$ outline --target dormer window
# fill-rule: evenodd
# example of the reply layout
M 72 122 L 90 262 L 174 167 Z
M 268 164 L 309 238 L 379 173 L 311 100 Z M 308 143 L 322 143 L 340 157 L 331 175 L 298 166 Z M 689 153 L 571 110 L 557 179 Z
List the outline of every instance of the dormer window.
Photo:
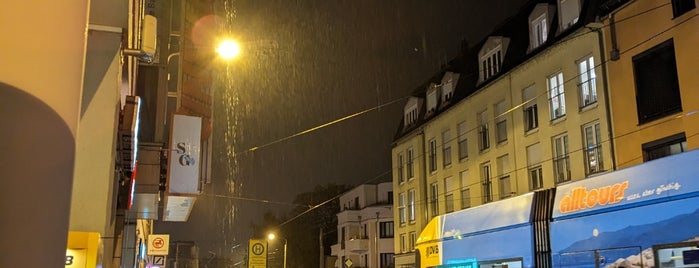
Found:
M 542 16 L 538 18 L 532 23 L 533 43 L 534 47 L 537 47 L 545 42 L 547 38 L 548 33 L 547 28 L 547 21 L 545 16 Z
M 568 28 L 577 23 L 580 14 L 581 0 L 558 0 L 558 8 L 559 20 L 560 24 L 559 31 L 560 32 Z
M 501 69 L 504 58 L 503 56 L 507 50 L 507 47 L 509 43 L 509 38 L 506 38 L 499 36 L 495 37 L 489 37 L 481 49 L 479 53 L 479 62 L 480 83 L 487 80 L 498 73 Z
M 430 85 L 427 91 L 427 100 L 426 107 L 427 111 L 426 114 L 431 114 L 435 112 L 437 105 L 439 93 L 440 85 L 434 84 L 430 84 Z
M 442 103 L 443 105 L 449 102 L 452 98 L 454 93 L 455 81 L 456 80 L 457 80 L 459 75 L 455 73 L 450 72 L 446 72 L 442 79 Z
M 486 80 L 494 75 L 499 72 L 501 65 L 501 59 L 502 59 L 500 46 L 488 52 L 485 56 L 481 58 L 481 64 L 483 71 L 483 80 Z
M 417 98 L 413 97 L 411 97 L 406 104 L 404 110 L 404 127 L 407 127 L 412 125 L 416 123 L 418 118 L 418 105 L 419 103 Z
M 553 6 L 544 3 L 542 4 L 538 4 L 529 15 L 530 43 L 529 47 L 529 51 L 533 50 L 538 47 L 545 43 L 547 39 L 549 31 L 549 23 L 551 20 L 548 15 L 554 13 Z

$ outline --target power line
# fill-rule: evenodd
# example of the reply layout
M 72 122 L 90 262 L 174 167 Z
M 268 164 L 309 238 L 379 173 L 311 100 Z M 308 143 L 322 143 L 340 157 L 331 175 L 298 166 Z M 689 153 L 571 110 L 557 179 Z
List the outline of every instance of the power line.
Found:
M 242 151 L 247 152 L 254 151 L 311 132 L 381 108 L 395 103 L 408 98 L 411 96 L 405 96 L 374 107 L 347 116 L 297 133 L 271 142 Z M 620 56 L 641 45 L 654 39 L 672 29 L 683 24 L 699 15 L 695 14 L 648 38 L 621 52 Z M 316 205 L 310 207 L 306 210 L 292 217 L 278 225 L 280 227 L 300 217 L 317 208 L 327 204 L 345 194 L 346 192 L 337 195 Z M 513 112 L 529 102 L 541 96 L 546 96 L 549 92 L 546 91 L 529 100 L 524 101 L 499 115 L 496 115 L 494 120 L 487 121 L 487 123 L 495 123 L 497 118 L 501 117 Z M 645 127 L 626 133 L 615 136 L 610 139 L 604 140 L 599 142 L 600 144 L 609 142 L 614 139 L 640 131 L 653 126 L 667 122 L 672 120 L 681 118 L 682 116 L 673 118 L 651 125 L 646 125 Z M 548 49 L 555 47 L 581 36 L 594 32 L 590 31 L 560 41 L 551 45 Z M 356 185 L 355 187 L 359 185 L 368 183 L 377 179 L 387 174 L 392 173 L 394 169 L 392 168 L 374 177 Z M 641 12 L 621 20 L 622 21 L 641 15 L 660 8 L 668 4 L 664 4 Z M 569 79 L 564 81 L 563 85 L 578 78 L 583 74 L 578 74 Z M 421 154 L 415 156 L 413 160 L 423 157 L 427 154 L 427 150 Z M 516 168 L 511 171 L 506 174 L 529 168 L 529 166 L 521 168 Z M 581 148 L 567 152 L 569 154 L 585 150 L 585 148 Z M 594 66 L 594 69 L 610 61 L 606 60 Z M 414 204 L 425 204 L 421 202 L 428 202 L 427 197 L 423 200 L 420 200 Z M 466 130 L 466 133 L 477 130 L 479 126 Z M 473 186 L 482 183 L 479 181 L 468 185 Z M 458 135 L 450 139 L 448 142 L 458 139 Z M 554 160 L 554 158 L 543 160 L 540 163 Z M 476 75 L 479 73 L 466 73 L 462 75 Z M 699 134 L 699 132 L 688 136 L 693 137 Z M 694 114 L 691 112 L 686 115 Z M 599 53 L 605 53 L 603 50 Z M 440 144 L 436 146 L 442 147 Z M 462 190 L 463 187 L 457 190 Z

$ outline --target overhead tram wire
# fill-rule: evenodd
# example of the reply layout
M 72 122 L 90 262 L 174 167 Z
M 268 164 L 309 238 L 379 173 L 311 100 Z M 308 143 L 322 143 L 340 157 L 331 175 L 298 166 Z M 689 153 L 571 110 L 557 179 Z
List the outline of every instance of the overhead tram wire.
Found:
M 202 194 L 202 196 L 206 196 L 236 200 L 248 201 L 253 202 L 282 205 L 288 206 L 303 207 L 307 207 L 309 208 L 314 206 L 312 205 L 304 204 L 290 203 L 286 202 L 274 201 L 263 199 L 252 198 L 240 197 L 226 195 L 216 194 Z
M 411 96 L 405 96 L 383 104 L 354 114 L 298 133 L 263 145 L 246 150 L 251 151 L 271 145 L 321 128 L 365 113 L 394 103 L 410 97 Z M 683 24 L 692 19 L 697 18 L 698 13 L 678 23 L 673 25 L 666 29 L 634 45 L 629 49 L 620 52 L 619 55 L 622 55 L 641 45 L 654 39 L 672 29 Z M 345 193 L 340 194 L 309 208 L 309 209 L 291 218 L 279 225 L 280 226 L 284 225 L 309 212 L 338 198 Z M 613 139 L 634 133 L 645 129 L 652 126 L 695 114 L 695 112 L 691 111 L 679 117 L 674 117 L 668 120 L 660 122 L 653 125 L 648 125 L 643 128 L 612 137 Z M 500 115 L 494 116 L 497 118 L 512 112 L 532 100 L 528 100 L 523 103 L 519 104 Z M 388 173 L 393 173 L 393 167 L 390 170 L 386 171 L 375 177 L 358 184 L 356 186 L 373 181 Z M 667 5 L 665 4 L 639 13 L 623 19 L 624 20 L 640 15 Z M 591 31 L 581 34 L 554 44 L 559 45 L 563 43 L 586 34 L 592 33 L 595 31 Z M 563 84 L 568 83 L 580 77 L 581 73 L 563 82 Z M 595 65 L 594 70 L 610 61 L 610 59 Z M 548 91 L 538 95 L 534 99 L 548 94 Z M 416 159 L 425 155 L 426 151 L 422 154 L 418 155 L 412 159 Z M 479 129 L 476 127 L 468 130 L 467 133 Z M 478 185 L 481 182 L 476 182 L 468 186 Z M 449 140 L 452 141 L 458 139 L 458 134 L 457 136 Z M 512 172 L 523 169 L 524 168 L 515 168 Z M 495 123 L 495 119 L 487 122 L 490 123 Z M 583 147 L 572 152 L 583 150 Z M 540 162 L 554 160 L 552 158 Z M 599 143 L 611 141 L 608 139 Z M 429 200 L 426 199 L 419 202 L 426 202 Z M 691 137 L 699 135 L 698 133 L 690 136 Z M 439 149 L 442 145 L 437 145 Z M 466 75 L 473 75 L 471 74 L 463 74 Z M 605 53 L 603 50 L 601 53 Z M 421 204 L 417 202 L 415 204 Z

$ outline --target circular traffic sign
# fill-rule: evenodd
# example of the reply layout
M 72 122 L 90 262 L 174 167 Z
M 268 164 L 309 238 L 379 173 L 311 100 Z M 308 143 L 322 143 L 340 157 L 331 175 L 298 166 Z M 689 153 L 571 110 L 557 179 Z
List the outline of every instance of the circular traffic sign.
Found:
M 163 247 L 164 245 L 165 244 L 163 239 L 159 237 L 153 240 L 152 244 L 154 248 L 159 249 Z
M 260 255 L 264 254 L 265 249 L 263 244 L 259 243 L 255 243 L 252 247 L 252 253 L 256 255 Z

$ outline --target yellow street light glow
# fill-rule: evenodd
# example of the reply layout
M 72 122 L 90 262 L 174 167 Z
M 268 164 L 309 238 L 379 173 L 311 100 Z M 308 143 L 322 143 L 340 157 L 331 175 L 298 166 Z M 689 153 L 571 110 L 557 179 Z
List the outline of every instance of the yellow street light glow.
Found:
M 240 52 L 240 47 L 235 41 L 229 40 L 224 40 L 224 41 L 220 43 L 216 50 L 217 52 L 222 58 L 226 59 L 230 59 L 234 58 L 238 56 Z
M 276 237 L 277 236 L 273 233 L 269 233 L 268 235 L 268 239 L 270 240 L 274 240 Z

